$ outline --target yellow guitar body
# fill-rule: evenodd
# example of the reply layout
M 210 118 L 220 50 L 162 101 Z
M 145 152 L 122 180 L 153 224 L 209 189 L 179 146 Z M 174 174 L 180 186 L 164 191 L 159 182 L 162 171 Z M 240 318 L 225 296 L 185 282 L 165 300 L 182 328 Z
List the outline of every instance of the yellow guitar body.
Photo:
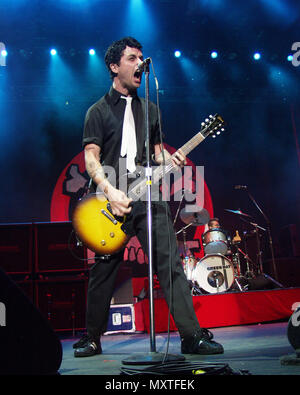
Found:
M 73 226 L 80 240 L 91 250 L 101 255 L 109 255 L 117 252 L 124 248 L 127 243 L 129 238 L 121 228 L 124 222 L 117 220 L 109 209 L 109 202 L 102 194 L 90 194 L 79 201 L 74 211 L 72 219 Z

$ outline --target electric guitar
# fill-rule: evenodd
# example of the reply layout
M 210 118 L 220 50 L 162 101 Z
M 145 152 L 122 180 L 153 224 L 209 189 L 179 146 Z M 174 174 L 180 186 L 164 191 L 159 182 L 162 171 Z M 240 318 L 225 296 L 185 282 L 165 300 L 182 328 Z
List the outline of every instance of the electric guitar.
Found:
M 100 255 L 110 255 L 119 251 L 124 248 L 130 238 L 126 233 L 124 225 L 126 218 L 114 216 L 111 210 L 110 203 L 102 193 L 94 193 L 86 196 L 79 201 L 74 210 L 72 218 L 73 227 L 80 241 L 91 250 Z M 211 135 L 214 137 L 224 130 L 224 121 L 220 115 L 216 114 L 214 116 L 210 115 L 202 124 L 201 130 L 185 144 L 181 148 L 182 152 L 187 155 L 207 137 Z M 147 177 L 142 177 L 128 190 L 127 196 L 135 201 L 139 200 L 147 191 Z M 165 166 L 161 165 L 155 168 L 152 174 L 152 183 L 156 183 L 174 168 L 171 158 L 166 161 Z

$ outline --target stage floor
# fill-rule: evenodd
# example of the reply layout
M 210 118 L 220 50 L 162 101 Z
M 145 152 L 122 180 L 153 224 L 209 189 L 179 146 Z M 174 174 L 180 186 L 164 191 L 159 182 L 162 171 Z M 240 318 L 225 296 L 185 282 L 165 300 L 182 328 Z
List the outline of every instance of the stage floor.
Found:
M 233 371 L 248 370 L 251 375 L 300 375 L 300 365 L 284 365 L 280 364 L 280 358 L 287 355 L 295 355 L 294 350 L 289 343 L 286 332 L 287 328 L 287 321 L 281 322 L 226 327 L 210 329 L 214 335 L 215 340 L 221 343 L 225 350 L 224 354 L 212 356 L 185 355 L 187 361 L 200 362 L 227 363 Z M 59 372 L 60 375 L 120 375 L 120 368 L 125 366 L 121 361 L 136 353 L 148 353 L 150 349 L 150 338 L 148 333 L 129 333 L 123 334 L 106 335 L 102 337 L 102 344 L 103 354 L 85 358 L 74 358 L 72 345 L 79 337 L 64 337 L 60 336 L 63 348 L 63 358 Z M 170 332 L 169 354 L 180 354 L 180 344 L 178 332 Z M 155 336 L 157 352 L 162 353 L 166 352 L 167 338 L 167 333 L 160 333 Z M 101 381 L 105 386 L 108 380 L 103 377 Z

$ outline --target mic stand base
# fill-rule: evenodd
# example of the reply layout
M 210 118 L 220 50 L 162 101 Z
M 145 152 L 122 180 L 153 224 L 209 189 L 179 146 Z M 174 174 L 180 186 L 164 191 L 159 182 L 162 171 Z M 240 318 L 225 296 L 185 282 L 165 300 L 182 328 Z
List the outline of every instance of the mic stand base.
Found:
M 121 361 L 125 365 L 144 365 L 161 364 L 165 362 L 173 362 L 184 361 L 185 357 L 182 355 L 176 355 L 154 352 L 149 352 L 147 353 L 135 354 Z

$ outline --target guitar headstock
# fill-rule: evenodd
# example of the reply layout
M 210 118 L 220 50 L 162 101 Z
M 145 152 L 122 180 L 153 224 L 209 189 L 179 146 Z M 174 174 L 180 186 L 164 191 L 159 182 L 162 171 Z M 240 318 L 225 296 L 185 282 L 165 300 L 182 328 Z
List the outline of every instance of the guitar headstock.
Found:
M 225 123 L 223 119 L 219 114 L 214 114 L 216 115 L 209 115 L 209 117 L 205 119 L 205 121 L 201 123 L 201 133 L 205 138 L 211 134 L 213 138 L 216 138 L 218 134 L 219 135 L 225 130 L 223 126 L 224 126 Z

